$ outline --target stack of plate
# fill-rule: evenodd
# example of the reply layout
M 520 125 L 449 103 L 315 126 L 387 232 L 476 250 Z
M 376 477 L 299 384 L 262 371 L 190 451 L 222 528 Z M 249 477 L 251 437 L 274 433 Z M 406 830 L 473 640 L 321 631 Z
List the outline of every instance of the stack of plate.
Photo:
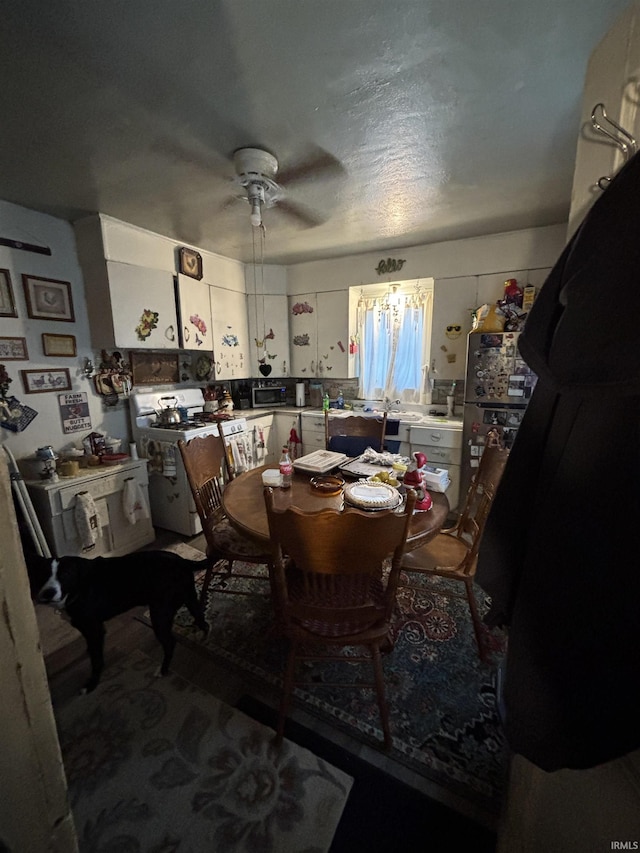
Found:
M 398 490 L 391 486 L 381 482 L 367 481 L 359 481 L 345 486 L 344 493 L 345 501 L 355 507 L 368 510 L 386 510 L 396 508 L 402 502 L 402 498 Z

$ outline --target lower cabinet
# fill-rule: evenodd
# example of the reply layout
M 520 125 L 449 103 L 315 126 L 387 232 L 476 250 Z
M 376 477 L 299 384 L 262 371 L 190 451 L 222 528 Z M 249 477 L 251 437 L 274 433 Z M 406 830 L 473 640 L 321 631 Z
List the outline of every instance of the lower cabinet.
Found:
M 325 420 L 323 411 L 315 412 L 302 412 L 301 417 L 301 423 L 302 455 L 308 454 L 320 449 L 325 449 L 326 444 L 325 435 Z
M 27 481 L 26 485 L 37 515 L 51 551 L 55 556 L 78 555 L 92 558 L 98 556 L 112 557 L 126 554 L 154 541 L 155 533 L 150 518 L 139 512 L 134 524 L 130 521 L 125 510 L 125 488 L 129 492 L 128 482 L 132 481 L 136 493 L 149 511 L 147 464 L 145 460 L 133 461 L 116 466 L 82 470 L 79 476 L 69 479 L 62 479 L 57 483 Z M 99 530 L 94 547 L 86 551 L 76 514 L 77 503 L 83 494 L 90 496 L 96 509 Z

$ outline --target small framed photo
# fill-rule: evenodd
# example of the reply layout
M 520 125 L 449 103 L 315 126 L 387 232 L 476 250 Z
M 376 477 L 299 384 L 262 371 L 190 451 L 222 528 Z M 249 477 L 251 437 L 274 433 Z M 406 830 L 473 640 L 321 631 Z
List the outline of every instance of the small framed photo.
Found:
M 45 369 L 27 370 L 21 370 L 22 380 L 26 393 L 41 393 L 53 391 L 60 392 L 70 390 L 72 386 L 69 369 L 63 368 L 54 368 L 49 370 Z
M 9 317 L 17 317 L 18 315 L 15 304 L 9 270 L 5 269 L 0 269 L 0 316 Z
M 0 359 L 4 361 L 10 361 L 29 360 L 26 338 L 22 337 L 0 337 Z
M 179 383 L 180 369 L 180 362 L 179 353 L 168 350 L 156 351 L 141 351 L 131 350 L 130 355 L 130 361 L 133 385 L 174 384 Z
M 26 300 L 28 317 L 34 319 L 52 320 L 66 322 L 75 322 L 70 281 L 69 282 L 23 274 L 22 277 Z
M 64 357 L 71 357 L 76 356 L 77 352 L 76 345 L 76 338 L 72 335 L 51 334 L 44 333 L 42 335 L 43 351 L 45 356 Z
M 203 276 L 202 263 L 202 258 L 200 254 L 194 250 L 187 247 L 181 247 L 179 251 L 179 272 L 198 280 L 201 280 Z

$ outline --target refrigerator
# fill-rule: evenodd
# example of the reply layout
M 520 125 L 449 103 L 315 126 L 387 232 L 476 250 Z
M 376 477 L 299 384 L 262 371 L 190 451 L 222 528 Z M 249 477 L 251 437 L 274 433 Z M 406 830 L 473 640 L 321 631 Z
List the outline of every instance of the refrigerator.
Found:
M 511 447 L 537 380 L 536 376 L 520 356 L 518 346 L 519 332 L 477 332 L 468 334 L 463 417 L 463 439 L 460 494 L 462 498 L 466 493 L 485 446 L 487 434 L 491 429 L 498 430 L 506 447 Z

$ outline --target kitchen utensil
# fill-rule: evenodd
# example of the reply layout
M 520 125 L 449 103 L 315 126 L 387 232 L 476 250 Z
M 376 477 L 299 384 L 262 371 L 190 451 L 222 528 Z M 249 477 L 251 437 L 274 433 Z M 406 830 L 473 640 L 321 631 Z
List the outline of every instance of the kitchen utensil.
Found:
M 174 396 L 165 396 L 160 398 L 159 402 L 161 406 L 157 413 L 158 419 L 158 423 L 162 425 L 173 424 L 179 424 L 181 421 L 181 415 L 177 405 L 177 398 Z M 166 401 L 164 406 L 162 401 Z

